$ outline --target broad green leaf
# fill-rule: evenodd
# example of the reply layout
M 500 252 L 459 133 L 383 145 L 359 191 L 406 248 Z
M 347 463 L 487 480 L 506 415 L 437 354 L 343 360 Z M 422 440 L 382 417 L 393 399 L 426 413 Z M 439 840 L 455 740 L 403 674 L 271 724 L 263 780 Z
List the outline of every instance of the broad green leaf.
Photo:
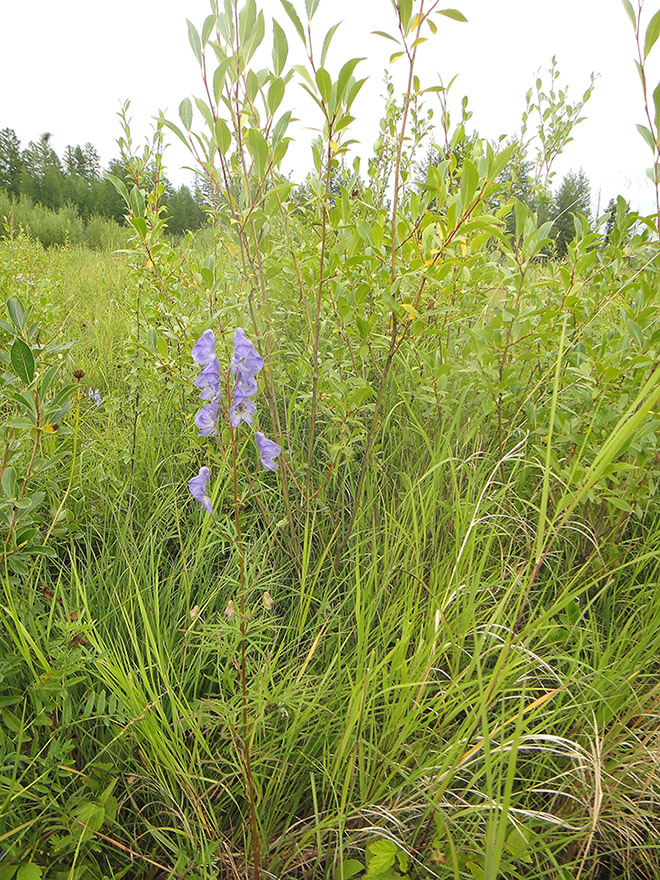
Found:
M 644 44 L 644 58 L 647 58 L 653 46 L 660 35 L 660 8 L 653 16 L 650 21 L 646 30 Z
M 342 22 L 338 22 L 329 29 L 324 38 L 320 60 L 320 66 L 325 68 L 325 62 L 332 38 Z
M 25 319 L 25 310 L 22 303 L 18 297 L 12 296 L 7 301 L 7 306 L 11 320 L 15 327 L 20 333 L 24 329 Z
M 43 868 L 31 862 L 22 865 L 18 870 L 16 876 L 16 880 L 41 880 Z
M 359 330 L 362 337 L 366 339 L 370 334 L 372 329 L 371 325 L 367 319 L 360 315 L 356 313 L 355 318 Z
M 445 16 L 456 21 L 463 22 L 467 22 L 467 18 L 458 10 L 449 8 L 451 9 L 447 9 L 439 10 L 438 14 Z
M 279 144 L 287 129 L 292 117 L 291 111 L 286 111 L 278 121 L 273 128 L 272 137 L 272 142 L 275 147 L 278 143 Z
M 267 100 L 270 113 L 274 115 L 281 102 L 284 95 L 285 89 L 284 81 L 279 76 L 270 83 Z
M 630 20 L 634 29 L 636 30 L 637 26 L 636 14 L 635 13 L 630 0 L 622 0 L 623 5 Z
M 192 125 L 193 111 L 192 104 L 189 98 L 184 98 L 179 107 L 179 116 L 186 130 L 190 132 Z
M 202 48 L 200 36 L 196 28 L 190 20 L 186 19 L 190 44 L 196 57 L 201 66 L 202 58 Z
M 282 5 L 304 44 L 307 45 L 305 35 L 305 31 L 294 7 L 290 0 L 280 0 Z
M 239 40 L 244 52 L 246 45 L 251 38 L 257 21 L 257 8 L 255 0 L 247 0 L 239 12 Z
M 321 67 L 316 71 L 316 83 L 323 101 L 326 102 L 329 100 L 332 89 L 332 81 L 327 71 Z
M 229 129 L 224 120 L 218 119 L 215 124 L 215 138 L 217 146 L 223 154 L 229 150 L 231 145 L 231 134 Z
M 243 53 L 245 61 L 250 60 L 261 43 L 265 35 L 265 18 L 263 12 L 259 11 L 255 24 L 249 33 L 249 37 L 243 45 Z
M 2 474 L 1 483 L 4 495 L 8 499 L 14 499 L 16 496 L 16 487 L 17 481 L 15 468 L 11 467 L 6 467 Z
M 29 384 L 34 377 L 35 369 L 34 357 L 30 348 L 22 339 L 16 338 L 13 343 L 10 351 L 12 365 L 16 373 L 25 384 Z
M 273 50 L 272 55 L 275 74 L 279 77 L 285 66 L 288 54 L 288 42 L 284 31 L 277 21 L 273 20 Z

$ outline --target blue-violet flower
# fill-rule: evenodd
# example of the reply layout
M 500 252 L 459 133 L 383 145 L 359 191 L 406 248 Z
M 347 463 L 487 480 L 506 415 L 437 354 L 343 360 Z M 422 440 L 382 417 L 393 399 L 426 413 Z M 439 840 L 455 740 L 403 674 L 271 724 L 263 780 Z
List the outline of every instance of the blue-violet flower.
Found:
M 255 444 L 257 448 L 262 466 L 267 470 L 273 471 L 278 469 L 278 464 L 273 460 L 280 455 L 282 450 L 280 445 L 266 438 L 262 432 L 255 432 Z
M 239 380 L 234 389 L 232 403 L 229 413 L 232 426 L 237 428 L 242 420 L 250 424 L 254 423 L 253 416 L 256 412 L 256 406 L 249 397 L 250 391 L 245 389 L 243 383 Z M 254 384 L 256 392 L 256 383 L 253 379 Z
M 231 362 L 231 371 L 237 381 L 243 382 L 246 393 L 250 395 L 256 392 L 256 384 L 253 380 L 256 373 L 260 371 L 264 364 L 263 359 L 246 336 L 243 328 L 236 328 L 233 338 L 234 353 Z M 254 391 L 248 390 L 252 388 L 254 383 Z
M 220 409 L 220 405 L 219 400 L 215 399 L 200 409 L 194 419 L 196 425 L 199 429 L 199 436 L 215 436 L 218 432 L 218 428 Z
M 206 510 L 211 516 L 213 512 L 211 500 L 206 491 L 210 478 L 210 469 L 205 466 L 200 469 L 198 476 L 191 478 L 188 482 L 189 489 L 193 497 L 201 503 L 202 508 Z

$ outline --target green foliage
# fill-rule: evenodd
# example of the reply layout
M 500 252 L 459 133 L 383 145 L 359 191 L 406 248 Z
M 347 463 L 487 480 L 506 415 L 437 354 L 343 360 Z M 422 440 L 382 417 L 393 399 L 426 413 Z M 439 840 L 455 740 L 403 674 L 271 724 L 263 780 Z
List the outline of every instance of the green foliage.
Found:
M 188 34 L 208 98 L 183 101 L 178 120 L 160 120 L 146 145 L 133 143 L 127 105 L 121 112 L 120 158 L 111 175 L 128 235 L 120 255 L 43 248 L 16 232 L 0 243 L 0 282 L 9 307 L 2 324 L 5 556 L 0 613 L 0 877 L 179 877 L 440 878 L 586 877 L 606 865 L 616 877 L 657 876 L 660 864 L 655 838 L 660 807 L 656 720 L 660 621 L 658 252 L 653 219 L 632 214 L 622 198 L 591 224 L 576 212 L 558 260 L 553 236 L 587 187 L 578 175 L 566 180 L 553 203 L 518 141 L 494 144 L 466 131 L 467 101 L 453 126 L 446 106 L 447 89 L 426 90 L 415 75 L 416 52 L 439 27 L 458 28 L 462 16 L 450 9 L 428 18 L 399 1 L 389 31 L 411 86 L 402 97 L 390 89 L 366 181 L 349 158 L 354 105 L 362 85 L 357 58 L 331 64 L 334 29 L 317 35 L 317 2 L 290 4 L 271 35 L 257 3 L 225 1 Z M 192 424 L 199 404 L 190 347 L 204 329 L 215 330 L 224 390 L 234 327 L 243 326 L 266 359 L 256 420 L 283 447 L 278 474 L 260 472 L 247 436 L 233 487 L 231 433 L 221 427 L 213 453 Z M 169 241 L 163 135 L 167 129 L 191 148 L 211 222 L 200 237 Z M 314 102 L 318 132 L 307 178 L 297 186 L 279 172 L 289 141 L 288 90 L 298 81 Z M 546 172 L 579 116 L 563 94 L 540 88 L 551 123 L 538 166 Z M 185 484 L 209 457 L 212 465 L 213 522 L 190 497 Z M 100 408 L 68 382 L 74 365 L 103 396 Z M 310 64 L 288 68 L 290 39 L 305 42 Z M 436 138 L 429 103 L 437 98 L 442 109 Z M 437 144 L 420 174 L 428 142 Z M 56 416 L 59 431 L 40 430 Z

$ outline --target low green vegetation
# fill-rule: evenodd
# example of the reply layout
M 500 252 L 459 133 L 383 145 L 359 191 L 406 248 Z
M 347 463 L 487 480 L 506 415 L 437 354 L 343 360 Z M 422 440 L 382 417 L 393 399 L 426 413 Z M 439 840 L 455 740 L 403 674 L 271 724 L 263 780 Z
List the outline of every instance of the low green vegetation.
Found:
M 352 105 L 362 85 L 356 60 L 326 71 L 331 33 L 297 74 L 317 104 L 322 134 L 313 147 L 314 171 L 296 185 L 279 173 L 292 114 L 279 109 L 288 75 L 288 37 L 307 41 L 308 30 L 291 4 L 272 34 L 272 68 L 252 71 L 249 60 L 266 33 L 263 14 L 251 0 L 232 16 L 230 1 L 189 34 L 210 103 L 182 102 L 179 121 L 162 120 L 151 145 L 137 148 L 124 128 L 125 178 L 114 181 L 125 212 L 127 237 L 116 253 L 69 245 L 47 248 L 20 229 L 0 242 L 2 448 L 0 638 L 0 880 L 111 878 L 397 878 L 571 880 L 660 877 L 659 663 L 660 649 L 660 358 L 658 217 L 639 217 L 620 197 L 600 219 L 573 214 L 561 259 L 542 197 L 557 145 L 565 143 L 578 119 L 554 100 L 539 154 L 531 160 L 517 139 L 495 145 L 465 133 L 466 114 L 455 126 L 445 108 L 442 133 L 424 123 L 426 95 L 413 75 L 418 41 L 437 27 L 461 27 L 456 10 L 433 16 L 400 1 L 391 28 L 411 74 L 401 100 L 391 92 L 368 173 L 347 161 Z M 173 245 L 168 238 L 159 140 L 167 129 L 189 144 L 208 195 L 209 231 Z M 248 375 L 233 335 L 240 326 L 256 349 Z M 255 402 L 254 426 L 235 417 L 240 394 Z M 282 448 L 272 460 L 259 455 L 255 430 Z M 206 496 L 187 484 L 209 467 Z

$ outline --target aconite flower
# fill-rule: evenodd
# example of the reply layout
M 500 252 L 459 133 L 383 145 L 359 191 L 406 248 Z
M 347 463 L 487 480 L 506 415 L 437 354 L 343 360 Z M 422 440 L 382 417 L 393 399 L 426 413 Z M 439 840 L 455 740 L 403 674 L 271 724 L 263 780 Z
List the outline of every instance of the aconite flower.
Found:
M 229 412 L 231 424 L 236 429 L 242 420 L 250 424 L 254 423 L 253 416 L 256 412 L 256 406 L 251 399 L 242 382 L 238 381 L 234 389 L 232 400 L 232 404 Z M 256 382 L 253 383 L 256 391 Z
M 207 493 L 207 488 L 210 478 L 210 469 L 205 466 L 200 469 L 198 476 L 191 478 L 188 482 L 189 489 L 192 495 L 211 516 L 213 512 L 211 500 Z
M 215 436 L 218 432 L 220 405 L 218 400 L 215 399 L 200 409 L 194 419 L 196 425 L 199 429 L 199 436 Z
M 99 391 L 99 389 L 93 390 L 92 387 L 89 387 L 88 392 L 88 398 L 95 403 L 97 407 L 101 406 L 103 401 Z
M 237 328 L 234 333 L 233 338 L 234 353 L 230 364 L 232 373 L 237 382 L 242 382 L 246 394 L 250 396 L 256 392 L 256 383 L 253 378 L 262 368 L 264 364 L 263 359 L 246 336 L 243 328 Z
M 200 399 L 205 400 L 212 400 L 220 395 L 220 388 L 219 365 L 216 352 L 216 340 L 212 330 L 207 329 L 192 347 L 192 356 L 195 362 L 202 367 L 202 371 L 195 381 L 196 386 L 200 389 Z
M 262 432 L 255 432 L 255 444 L 257 448 L 262 466 L 267 470 L 272 471 L 278 469 L 278 464 L 274 459 L 278 457 L 282 451 L 280 445 L 266 438 Z

